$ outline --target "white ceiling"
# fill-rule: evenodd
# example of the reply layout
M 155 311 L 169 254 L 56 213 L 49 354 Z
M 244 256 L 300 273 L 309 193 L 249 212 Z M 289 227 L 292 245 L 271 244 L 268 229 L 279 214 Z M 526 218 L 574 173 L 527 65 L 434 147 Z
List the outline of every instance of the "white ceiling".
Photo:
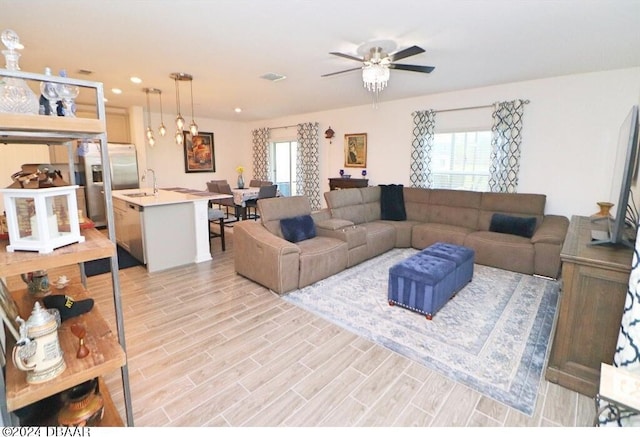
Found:
M 378 41 L 392 52 L 417 44 L 427 51 L 399 62 L 437 67 L 429 74 L 392 70 L 388 86 L 379 97 L 381 101 L 553 76 L 640 66 L 640 0 L 395 0 L 390 2 L 351 0 L 119 0 L 98 1 L 1 0 L 0 29 L 14 29 L 25 46 L 19 63 L 23 71 L 42 72 L 47 65 L 55 72 L 65 67 L 69 76 L 103 82 L 110 107 L 146 106 L 143 86 L 162 89 L 165 120 L 175 116 L 175 88 L 170 72 L 192 73 L 196 117 L 248 121 L 372 103 L 371 95 L 363 89 L 359 70 L 323 79 L 320 75 L 359 66 L 357 62 L 328 54 L 334 51 L 360 56 L 358 49 Z M 190 115 L 188 85 L 181 83 L 182 112 L 187 120 Z M 286 75 L 288 79 L 274 83 L 259 77 L 270 72 Z M 129 77 L 134 75 L 144 79 L 141 85 L 131 84 Z M 113 86 L 125 90 L 119 97 L 109 91 Z M 80 68 L 95 72 L 89 77 L 77 74 Z M 158 101 L 152 99 L 152 109 L 158 113 Z M 244 109 L 239 115 L 233 111 L 236 106 Z

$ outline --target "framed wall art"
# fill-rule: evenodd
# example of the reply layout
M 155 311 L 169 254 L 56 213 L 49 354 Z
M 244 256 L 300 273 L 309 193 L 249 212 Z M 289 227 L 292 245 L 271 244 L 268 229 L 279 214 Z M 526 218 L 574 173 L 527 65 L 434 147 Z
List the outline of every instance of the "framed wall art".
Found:
M 183 131 L 184 141 L 184 160 L 186 173 L 201 172 L 215 172 L 215 158 L 214 133 L 202 132 L 193 137 L 189 131 Z
M 344 167 L 354 167 L 365 168 L 367 159 L 367 133 L 358 133 L 356 134 L 345 134 L 344 146 L 345 148 L 345 160 Z

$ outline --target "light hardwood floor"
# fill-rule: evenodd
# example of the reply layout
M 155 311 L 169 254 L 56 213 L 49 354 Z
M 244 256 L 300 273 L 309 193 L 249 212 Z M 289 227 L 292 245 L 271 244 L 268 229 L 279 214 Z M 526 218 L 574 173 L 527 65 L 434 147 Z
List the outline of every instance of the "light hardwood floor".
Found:
M 595 412 L 593 400 L 543 380 L 540 387 L 535 413 L 530 417 L 486 397 L 471 389 L 283 301 L 270 291 L 236 274 L 233 265 L 233 235 L 228 231 L 227 251 L 222 253 L 219 239 L 213 239 L 213 261 L 151 274 L 141 267 L 120 270 L 120 277 L 135 426 L 487 426 L 491 427 L 514 426 L 590 426 Z M 113 319 L 110 273 L 89 278 L 88 285 L 103 313 Z M 106 376 L 107 384 L 124 418 L 120 372 Z

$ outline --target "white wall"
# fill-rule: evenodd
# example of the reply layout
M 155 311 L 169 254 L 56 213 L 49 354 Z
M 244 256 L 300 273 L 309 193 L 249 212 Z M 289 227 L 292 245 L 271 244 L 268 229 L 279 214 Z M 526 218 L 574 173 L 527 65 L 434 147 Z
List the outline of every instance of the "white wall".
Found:
M 50 162 L 48 146 L 42 145 L 20 144 L 22 145 L 0 143 L 0 188 L 5 188 L 14 183 L 10 176 L 21 170 L 22 165 L 28 163 L 37 163 Z M 4 198 L 0 194 L 0 214 L 5 211 L 4 204 Z
M 247 169 L 245 179 L 252 176 L 252 128 L 292 125 L 303 122 L 320 122 L 320 170 L 322 189 L 328 190 L 328 178 L 337 176 L 339 169 L 344 167 L 343 135 L 349 133 L 368 133 L 367 171 L 370 184 L 399 183 L 410 185 L 409 170 L 413 111 L 433 108 L 438 110 L 491 104 L 497 101 L 521 98 L 531 100 L 525 110 L 519 192 L 542 193 L 547 195 L 547 213 L 566 215 L 591 215 L 598 210 L 596 202 L 610 199 L 616 148 L 619 128 L 632 105 L 640 102 L 640 68 L 633 68 L 520 82 L 385 102 L 383 91 L 378 108 L 367 105 L 246 123 L 199 119 L 200 130 L 215 133 L 216 173 L 184 173 L 183 151 L 173 141 L 171 127 L 166 138 L 158 138 L 155 148 L 145 147 L 147 166 L 156 169 L 160 186 L 182 186 L 204 190 L 207 179 L 236 179 L 235 167 L 242 165 Z M 491 125 L 491 109 L 438 113 L 437 120 L 439 126 L 480 128 Z M 272 138 L 296 138 L 295 128 L 273 130 Z M 323 133 L 330 125 L 336 133 L 331 145 Z M 355 177 L 360 177 L 360 168 L 347 170 Z M 153 114 L 153 126 L 159 125 L 159 114 Z M 170 116 L 165 114 L 165 123 L 169 125 Z M 393 87 L 393 76 L 388 86 Z
M 640 68 L 634 68 L 521 82 L 386 102 L 383 93 L 377 109 L 369 105 L 287 117 L 248 124 L 247 131 L 259 127 L 281 126 L 311 121 L 319 121 L 321 133 L 330 126 L 337 133 L 331 145 L 321 134 L 320 172 L 324 190 L 328 190 L 327 178 L 337 176 L 339 169 L 344 167 L 343 134 L 364 132 L 368 133 L 368 151 L 367 168 L 370 184 L 399 183 L 410 185 L 409 170 L 413 111 L 427 109 L 446 109 L 490 104 L 497 101 L 520 98 L 531 100 L 525 110 L 519 192 L 543 193 L 547 195 L 547 213 L 567 215 L 593 215 L 598 209 L 596 201 L 609 200 L 617 140 L 619 128 L 632 105 L 640 102 Z M 449 125 L 474 126 L 490 115 L 490 110 L 439 113 L 437 119 Z M 353 177 L 359 177 L 359 169 L 349 169 Z M 251 146 L 250 132 L 245 132 L 245 141 Z M 393 76 L 388 86 L 393 87 Z
M 152 149 L 142 136 L 138 144 L 142 144 L 146 156 L 139 158 L 141 175 L 145 168 L 152 168 L 156 172 L 158 187 L 173 187 L 178 186 L 196 189 L 206 190 L 206 182 L 213 179 L 228 179 L 232 186 L 237 176 L 235 170 L 237 166 L 242 165 L 246 168 L 251 168 L 251 164 L 244 156 L 250 157 L 251 145 L 246 142 L 244 134 L 247 130 L 246 126 L 242 123 L 197 118 L 200 132 L 210 132 L 214 133 L 215 172 L 185 173 L 184 158 L 184 148 L 176 144 L 174 139 L 175 128 L 172 124 L 173 117 L 164 115 L 167 132 L 165 138 L 155 134 L 156 144 Z M 152 125 L 156 130 L 159 123 L 160 115 L 153 114 Z M 140 183 L 143 188 L 145 183 Z M 145 184 L 151 184 L 150 180 Z

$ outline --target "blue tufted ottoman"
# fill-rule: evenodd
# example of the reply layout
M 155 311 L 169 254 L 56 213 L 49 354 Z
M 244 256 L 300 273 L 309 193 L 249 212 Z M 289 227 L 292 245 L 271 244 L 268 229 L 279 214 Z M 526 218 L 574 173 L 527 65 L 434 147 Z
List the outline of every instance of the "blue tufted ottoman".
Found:
M 388 299 L 389 305 L 397 305 L 425 315 L 428 320 L 449 300 L 456 290 L 455 274 L 456 268 L 456 262 L 428 254 L 422 251 L 392 266 L 389 271 L 388 290 Z
M 456 282 L 454 294 L 463 288 L 472 280 L 474 269 L 474 264 L 475 254 L 474 250 L 463 246 L 448 243 L 438 242 L 424 249 L 422 252 L 435 256 L 456 262 Z

